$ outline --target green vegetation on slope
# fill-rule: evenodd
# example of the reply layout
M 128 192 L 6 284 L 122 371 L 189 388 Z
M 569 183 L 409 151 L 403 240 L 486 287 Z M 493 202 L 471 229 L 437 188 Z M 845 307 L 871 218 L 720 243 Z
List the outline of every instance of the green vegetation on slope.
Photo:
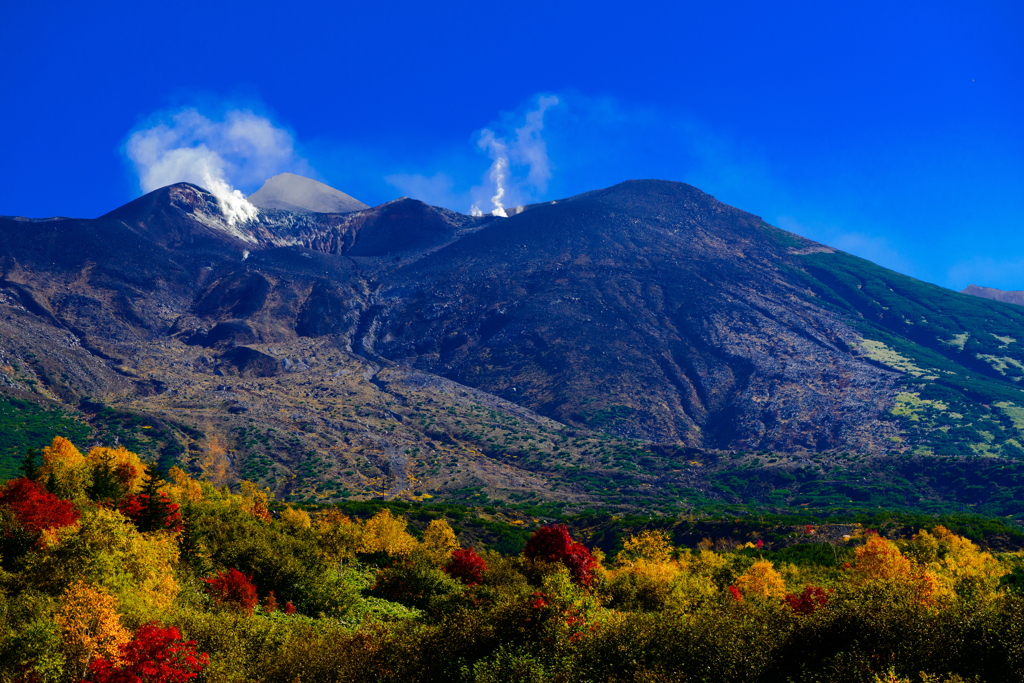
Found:
M 869 359 L 902 373 L 902 391 L 894 412 L 909 445 L 919 454 L 1024 457 L 1024 422 L 1021 410 L 1024 402 L 1024 308 L 960 294 L 904 276 L 846 253 L 815 253 L 800 257 L 807 273 L 796 280 L 812 292 L 816 302 L 853 319 L 866 340 L 862 350 Z M 896 445 L 893 450 L 904 450 L 904 446 Z
M 37 447 L 48 444 L 56 434 L 66 435 L 73 442 L 84 445 L 92 429 L 81 420 L 58 409 L 47 409 L 34 402 L 12 397 L 0 396 L 0 480 L 18 477 L 18 468 L 28 448 Z

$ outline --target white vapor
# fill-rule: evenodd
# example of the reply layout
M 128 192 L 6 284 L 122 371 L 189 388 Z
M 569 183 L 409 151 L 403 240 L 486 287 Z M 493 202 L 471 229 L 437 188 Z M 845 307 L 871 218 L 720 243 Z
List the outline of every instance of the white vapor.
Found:
M 509 166 L 507 145 L 503 139 L 495 137 L 493 131 L 485 128 L 480 135 L 478 146 L 482 149 L 486 150 L 493 161 L 488 173 L 489 177 L 495 188 L 495 193 L 491 200 L 493 206 L 492 215 L 496 216 L 507 217 L 502 201 L 505 193 L 505 186 L 507 178 L 506 173 Z M 482 211 L 474 204 L 471 211 L 474 216 L 482 215 Z
M 271 176 L 286 170 L 297 170 L 309 172 L 304 161 L 296 155 L 291 134 L 273 125 L 270 120 L 246 110 L 229 110 L 220 121 L 209 119 L 191 107 L 169 115 L 157 116 L 157 123 L 131 133 L 126 144 L 126 153 L 135 168 L 142 191 L 147 192 L 178 182 L 189 182 L 205 188 L 217 198 L 223 213 L 230 225 L 255 219 L 258 211 L 233 184 L 250 185 L 264 181 Z
M 545 143 L 541 136 L 544 126 L 543 118 L 546 110 L 559 103 L 559 98 L 542 96 L 538 100 L 536 109 L 527 113 L 525 124 L 514 130 L 515 136 L 510 143 L 490 129 L 482 129 L 478 141 L 479 148 L 486 151 L 492 160 L 487 176 L 494 190 L 490 200 L 492 207 L 491 215 L 507 217 L 504 202 L 511 178 L 512 164 L 529 167 L 525 184 L 530 185 L 539 193 L 545 192 L 551 175 L 551 170 Z M 472 205 L 471 212 L 473 216 L 482 216 L 478 201 Z M 490 191 L 480 187 L 481 191 Z

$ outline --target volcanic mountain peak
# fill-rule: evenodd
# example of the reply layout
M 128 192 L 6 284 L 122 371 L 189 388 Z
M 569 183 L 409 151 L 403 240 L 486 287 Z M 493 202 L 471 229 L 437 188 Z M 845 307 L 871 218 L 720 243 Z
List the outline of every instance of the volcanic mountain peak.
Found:
M 621 489 L 623 468 L 645 467 L 650 480 L 678 486 L 687 473 L 584 444 L 576 435 L 594 433 L 669 445 L 669 455 L 695 449 L 783 453 L 806 462 L 805 453 L 982 455 L 1024 458 L 1024 309 L 942 290 L 784 231 L 685 184 L 645 179 L 525 208 L 508 218 L 470 217 L 406 198 L 345 214 L 262 209 L 253 220 L 230 226 L 212 193 L 187 183 L 162 188 L 96 220 L 0 220 L 0 386 L 75 408 L 84 396 L 107 396 L 122 409 L 180 422 L 189 440 L 242 432 L 232 445 L 263 483 L 295 493 L 290 477 L 302 453 L 329 453 L 348 491 L 462 490 L 463 467 L 442 472 L 455 442 L 467 444 L 466 457 L 498 459 L 518 472 L 560 472 L 571 448 L 591 459 L 584 463 L 615 475 L 594 490 Z M 553 420 L 539 452 L 531 441 L 546 433 L 514 434 L 489 410 L 513 404 Z M 272 474 L 250 424 L 292 435 L 302 426 L 305 450 L 284 441 L 274 457 L 283 470 Z M 413 396 L 389 387 L 390 372 L 413 373 L 424 393 Z M 462 409 L 451 405 L 449 391 L 466 394 L 481 396 Z M 371 464 L 387 481 L 367 479 Z
M 316 180 L 289 173 L 283 173 L 272 177 L 255 193 L 248 197 L 249 202 L 261 209 L 277 209 L 295 212 L 335 213 L 348 213 L 369 208 L 369 206 L 344 193 Z
M 990 299 L 1018 305 L 1024 306 L 1024 291 L 1007 291 L 986 287 L 981 287 L 971 284 L 960 293 L 983 298 Z

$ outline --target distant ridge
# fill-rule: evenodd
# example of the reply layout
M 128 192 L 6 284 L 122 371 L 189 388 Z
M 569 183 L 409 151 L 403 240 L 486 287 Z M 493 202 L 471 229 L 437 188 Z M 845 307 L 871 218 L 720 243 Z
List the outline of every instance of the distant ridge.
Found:
M 981 287 L 971 284 L 960 293 L 983 298 L 1024 306 L 1024 291 L 1007 291 L 986 287 Z
M 258 208 L 267 209 L 277 209 L 298 212 L 339 213 L 348 213 L 368 209 L 367 205 L 352 197 L 321 182 L 290 173 L 283 173 L 269 178 L 258 191 L 248 197 L 249 201 Z

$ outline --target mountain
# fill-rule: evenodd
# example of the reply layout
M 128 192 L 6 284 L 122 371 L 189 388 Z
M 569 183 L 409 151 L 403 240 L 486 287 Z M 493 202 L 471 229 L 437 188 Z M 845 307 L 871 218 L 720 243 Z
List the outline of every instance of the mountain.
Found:
M 467 216 L 405 198 L 345 214 L 264 208 L 248 223 L 228 223 L 211 193 L 188 183 L 164 187 L 95 220 L 0 218 L 0 404 L 0 425 L 46 425 L 106 443 L 116 440 L 164 463 L 219 472 L 210 458 L 225 457 L 228 476 L 255 480 L 292 500 L 423 496 L 675 507 L 713 500 L 829 504 L 852 499 L 918 505 L 982 501 L 1004 512 L 1020 494 L 976 478 L 1024 456 L 1024 309 L 928 285 L 771 226 L 688 185 L 646 179 L 526 208 L 509 218 Z M 12 471 L 21 441 L 0 442 L 0 474 Z
M 596 426 L 621 436 L 709 449 L 842 450 L 877 453 L 908 449 L 894 440 L 909 430 L 918 435 L 912 448 L 986 450 L 985 439 L 940 429 L 946 420 L 930 401 L 944 402 L 972 415 L 978 403 L 1024 405 L 1020 387 L 1024 317 L 1015 308 L 967 297 L 919 282 L 776 228 L 686 185 L 657 181 L 635 181 L 531 209 L 488 227 L 395 272 L 379 289 L 373 347 L 382 355 L 499 395 L 571 425 Z M 1002 428 L 999 443 L 1017 438 L 1009 409 L 980 409 Z M 902 426 L 897 416 L 911 400 L 916 424 Z M 940 433 L 924 429 L 922 419 Z
M 993 288 L 981 287 L 971 284 L 960 293 L 983 298 L 1024 306 L 1024 291 L 1005 291 Z
M 277 209 L 296 212 L 339 213 L 346 213 L 363 210 L 369 207 L 356 199 L 325 184 L 305 177 L 289 173 L 283 173 L 272 177 L 256 192 L 248 197 L 249 202 L 261 209 Z

